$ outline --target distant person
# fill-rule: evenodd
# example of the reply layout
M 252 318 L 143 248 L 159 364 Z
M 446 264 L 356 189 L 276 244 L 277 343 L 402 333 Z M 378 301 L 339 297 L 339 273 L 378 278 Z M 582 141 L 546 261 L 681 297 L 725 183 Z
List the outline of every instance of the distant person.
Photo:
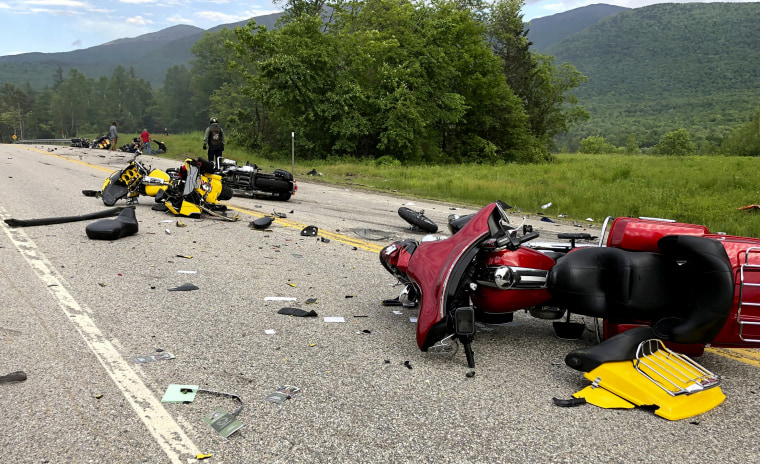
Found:
M 147 153 L 148 155 L 152 155 L 151 148 L 151 139 L 147 129 L 147 127 L 141 134 L 140 136 L 142 141 L 142 145 L 143 153 Z
M 110 126 L 108 135 L 111 143 L 111 150 L 116 152 L 117 142 L 118 141 L 117 122 L 113 121 L 111 126 Z
M 208 149 L 208 161 L 216 164 L 216 158 L 223 155 L 225 139 L 222 127 L 220 126 L 216 117 L 210 118 L 210 123 L 205 132 L 203 142 L 203 150 Z
M 168 138 L 169 133 L 168 128 L 165 128 L 164 131 L 165 136 L 167 136 Z

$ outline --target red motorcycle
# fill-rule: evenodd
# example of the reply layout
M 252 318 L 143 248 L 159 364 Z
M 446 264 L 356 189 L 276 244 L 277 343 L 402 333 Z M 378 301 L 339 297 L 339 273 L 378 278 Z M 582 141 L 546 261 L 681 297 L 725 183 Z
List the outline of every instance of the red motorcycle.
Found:
M 604 323 L 596 331 L 601 342 L 634 328 L 648 326 L 648 339 L 659 339 L 676 352 L 699 356 L 707 345 L 723 347 L 760 347 L 760 239 L 711 233 L 703 226 L 649 218 L 608 218 L 604 223 L 598 245 L 576 245 L 578 239 L 591 239 L 588 234 L 559 234 L 571 242 L 565 245 L 530 242 L 540 235 L 525 227 L 510 227 L 505 204 L 496 201 L 475 214 L 450 222 L 452 236 L 444 239 L 418 242 L 410 239 L 393 243 L 380 252 L 381 264 L 405 286 L 394 303 L 406 306 L 419 306 L 416 336 L 418 346 L 423 351 L 449 344 L 453 338 L 463 343 L 469 367 L 474 367 L 473 342 L 476 321 L 487 323 L 511 322 L 514 311 L 525 310 L 538 318 L 559 319 L 566 315 L 566 322 L 555 322 L 555 330 L 583 329 L 585 325 L 570 322 L 571 314 L 590 316 Z M 581 369 L 583 361 L 571 354 L 567 360 L 569 366 Z

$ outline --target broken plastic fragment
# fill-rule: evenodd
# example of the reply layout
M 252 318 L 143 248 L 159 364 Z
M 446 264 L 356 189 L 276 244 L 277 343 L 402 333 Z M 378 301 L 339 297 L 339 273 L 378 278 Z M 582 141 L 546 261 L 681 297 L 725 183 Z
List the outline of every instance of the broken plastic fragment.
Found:
M 317 317 L 318 315 L 314 310 L 308 311 L 299 308 L 287 307 L 282 307 L 278 312 L 278 314 L 289 315 L 299 317 Z
M 16 371 L 0 377 L 0 383 L 4 383 L 17 382 L 23 381 L 27 379 L 27 375 L 22 371 Z
M 237 419 L 235 415 L 229 413 L 222 408 L 217 408 L 205 417 L 204 416 L 204 421 L 208 424 L 223 437 L 226 438 L 236 431 L 243 427 L 244 425 L 241 421 Z
M 265 329 L 265 334 L 270 335 L 274 335 L 276 333 L 274 329 Z
M 301 235 L 304 236 L 316 236 L 318 233 L 318 229 L 316 226 L 310 225 L 301 230 Z
M 190 291 L 199 289 L 200 288 L 190 283 L 186 283 L 178 287 L 168 289 L 168 291 Z
M 295 297 L 277 297 L 271 296 L 269 297 L 265 297 L 264 301 L 295 301 L 298 299 Z
M 326 316 L 328 317 L 324 317 L 324 322 L 329 323 L 341 323 L 345 322 L 345 321 L 344 317 L 340 316 Z
M 259 218 L 249 223 L 249 228 L 259 229 L 259 230 L 268 228 L 272 223 L 274 219 L 272 217 L 267 216 Z
M 550 202 L 541 206 L 542 209 L 547 209 L 552 206 L 552 202 Z
M 196 456 L 196 460 L 203 460 L 209 458 L 213 456 L 213 454 L 197 454 Z
M 317 298 L 310 298 L 306 300 L 307 305 L 308 304 L 313 304 L 317 303 Z

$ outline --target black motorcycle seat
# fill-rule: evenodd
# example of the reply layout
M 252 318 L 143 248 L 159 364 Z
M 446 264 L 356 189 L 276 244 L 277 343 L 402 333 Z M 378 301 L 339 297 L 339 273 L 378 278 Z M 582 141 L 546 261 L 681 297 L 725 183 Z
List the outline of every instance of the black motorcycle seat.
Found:
M 88 238 L 98 240 L 116 240 L 134 234 L 138 232 L 138 222 L 136 219 L 134 206 L 122 210 L 117 219 L 105 219 L 97 221 L 86 226 L 86 233 Z
M 579 348 L 569 353 L 565 358 L 566 365 L 581 372 L 589 372 L 604 363 L 631 360 L 635 358 L 637 349 L 640 343 L 649 339 L 655 338 L 653 331 L 650 327 L 637 327 L 621 333 L 593 346 Z
M 680 343 L 708 343 L 716 336 L 724 324 L 733 304 L 734 284 L 731 264 L 723 246 L 717 241 L 702 237 L 681 235 L 663 237 L 657 243 L 662 253 L 628 251 L 616 248 L 582 248 L 569 253 L 551 269 L 548 279 L 548 288 L 554 304 L 577 314 L 616 320 L 650 321 L 657 327 L 657 321 L 668 319 L 669 323 L 658 326 L 657 337 Z

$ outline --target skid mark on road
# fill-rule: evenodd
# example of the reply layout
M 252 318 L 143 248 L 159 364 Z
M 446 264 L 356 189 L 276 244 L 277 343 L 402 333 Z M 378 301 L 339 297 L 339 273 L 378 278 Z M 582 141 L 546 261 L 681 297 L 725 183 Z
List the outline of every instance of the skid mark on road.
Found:
M 142 421 L 157 443 L 167 455 L 172 463 L 181 463 L 183 454 L 189 463 L 199 452 L 196 446 L 168 413 L 160 402 L 147 387 L 129 364 L 106 338 L 89 316 L 90 310 L 80 305 L 66 289 L 54 270 L 52 265 L 23 230 L 7 226 L 4 220 L 10 217 L 4 208 L 0 207 L 0 225 L 11 241 L 55 299 L 63 312 L 72 323 L 88 347 L 96 357 Z

